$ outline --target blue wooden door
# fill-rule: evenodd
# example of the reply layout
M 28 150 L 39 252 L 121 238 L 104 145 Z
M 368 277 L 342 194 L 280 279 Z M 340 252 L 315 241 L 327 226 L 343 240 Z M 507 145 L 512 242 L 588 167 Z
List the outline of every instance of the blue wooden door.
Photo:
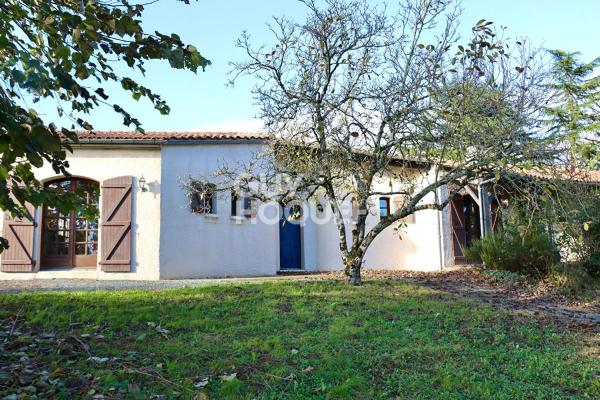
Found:
M 291 222 L 287 220 L 288 209 L 282 209 L 282 216 L 279 221 L 280 254 L 280 269 L 301 269 L 301 228 L 299 222 Z

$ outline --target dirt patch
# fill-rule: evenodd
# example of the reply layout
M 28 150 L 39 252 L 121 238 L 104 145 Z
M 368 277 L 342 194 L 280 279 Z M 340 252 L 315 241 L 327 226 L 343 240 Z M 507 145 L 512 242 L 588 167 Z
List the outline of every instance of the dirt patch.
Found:
M 517 280 L 500 280 L 473 267 L 463 267 L 443 272 L 427 272 L 376 270 L 366 269 L 362 271 L 363 280 L 367 282 L 371 279 L 393 279 L 407 281 L 445 292 L 451 293 L 508 309 L 512 312 L 520 315 L 551 319 L 564 328 L 590 331 L 596 333 L 600 333 L 600 299 L 596 298 L 591 301 L 582 301 L 578 298 L 559 293 L 547 287 L 542 283 L 529 281 L 525 279 Z M 346 280 L 345 275 L 340 271 L 327 273 L 309 274 L 306 278 L 316 280 L 327 279 Z

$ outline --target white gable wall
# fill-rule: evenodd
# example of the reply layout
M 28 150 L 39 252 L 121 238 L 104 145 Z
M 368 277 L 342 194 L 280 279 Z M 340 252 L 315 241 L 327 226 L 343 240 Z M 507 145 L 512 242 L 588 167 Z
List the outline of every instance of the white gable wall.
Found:
M 216 218 L 191 213 L 185 191 L 181 186 L 181 180 L 189 175 L 196 178 L 209 177 L 224 160 L 231 163 L 248 161 L 259 148 L 256 144 L 243 144 L 234 144 L 164 145 L 162 155 L 163 159 L 162 174 L 163 178 L 161 212 L 161 278 L 168 279 L 183 278 L 271 275 L 277 272 L 279 265 L 277 207 L 270 205 L 261 205 L 258 211 L 274 219 L 274 224 L 254 223 L 244 217 L 241 222 L 232 220 L 229 194 L 217 198 Z

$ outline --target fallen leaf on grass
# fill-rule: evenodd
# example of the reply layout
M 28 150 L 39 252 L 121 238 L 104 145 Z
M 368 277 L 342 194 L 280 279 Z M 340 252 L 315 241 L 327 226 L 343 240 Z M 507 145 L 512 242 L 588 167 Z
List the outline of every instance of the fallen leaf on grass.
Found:
M 100 357 L 93 356 L 88 358 L 88 360 L 94 361 L 100 363 L 104 363 L 110 360 L 109 359 L 108 357 Z
M 170 330 L 169 330 L 162 328 L 160 325 L 156 327 L 156 331 L 160 333 L 165 336 L 169 334 L 170 334 Z
M 194 384 L 194 387 L 199 388 L 205 387 L 208 383 L 209 383 L 210 379 L 209 377 L 204 377 L 204 378 L 200 380 Z
M 236 378 L 237 377 L 237 373 L 235 372 L 232 373 L 227 375 L 221 375 L 220 378 L 225 381 L 230 381 Z
M 161 325 L 154 322 L 147 322 L 147 325 L 152 328 L 154 328 L 157 332 L 166 337 L 169 333 L 170 335 L 170 330 L 168 330 L 164 328 L 161 327 Z

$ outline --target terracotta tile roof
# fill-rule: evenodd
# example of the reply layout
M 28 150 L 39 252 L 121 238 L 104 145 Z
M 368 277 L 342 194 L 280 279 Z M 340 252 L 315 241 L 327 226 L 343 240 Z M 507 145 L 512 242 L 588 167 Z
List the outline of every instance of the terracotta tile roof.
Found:
M 596 183 L 600 183 L 600 171 L 581 169 L 566 168 L 559 166 L 552 168 L 551 166 L 544 170 L 517 170 L 517 173 L 536 178 L 559 178 L 568 181 L 574 181 Z
M 143 134 L 129 131 L 81 131 L 77 133 L 79 139 L 90 140 L 147 140 L 166 141 L 189 140 L 247 140 L 266 139 L 268 135 L 260 133 L 226 132 L 188 132 L 148 131 Z
M 76 133 L 80 139 L 91 142 L 95 140 L 103 141 L 118 140 L 148 140 L 160 142 L 171 141 L 236 140 L 264 140 L 270 138 L 267 134 L 255 132 L 256 133 L 240 132 L 218 132 L 180 131 L 148 131 L 143 134 L 127 131 L 80 131 Z M 559 174 L 570 180 L 600 183 L 600 171 L 581 170 L 575 171 L 560 170 Z M 533 171 L 520 171 L 526 175 L 542 177 L 543 176 L 547 177 L 552 175 L 547 172 L 542 173 Z

